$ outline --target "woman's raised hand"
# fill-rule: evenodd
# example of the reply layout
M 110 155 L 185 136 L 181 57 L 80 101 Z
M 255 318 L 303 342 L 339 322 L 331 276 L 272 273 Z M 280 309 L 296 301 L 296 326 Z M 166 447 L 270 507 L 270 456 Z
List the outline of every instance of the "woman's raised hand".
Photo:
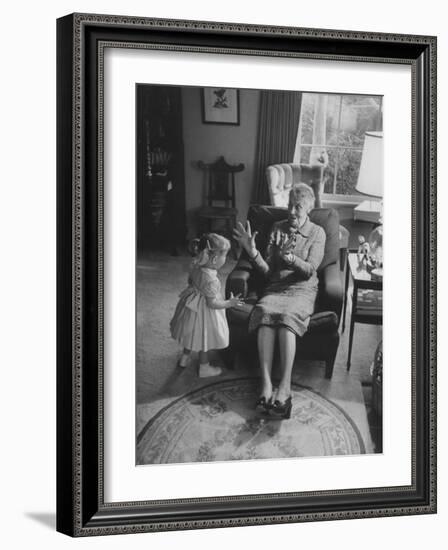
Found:
M 249 221 L 246 222 L 246 227 L 244 227 L 242 223 L 238 221 L 237 228 L 234 228 L 233 232 L 235 240 L 242 246 L 251 257 L 255 257 L 257 253 L 255 238 L 259 231 L 255 231 L 252 235 L 251 227 Z

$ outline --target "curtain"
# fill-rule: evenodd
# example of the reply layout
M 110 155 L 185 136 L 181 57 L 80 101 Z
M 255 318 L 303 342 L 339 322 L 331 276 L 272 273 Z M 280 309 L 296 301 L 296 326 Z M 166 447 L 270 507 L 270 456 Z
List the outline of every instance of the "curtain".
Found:
M 260 204 L 269 204 L 269 195 L 265 173 L 267 166 L 272 164 L 293 162 L 294 152 L 297 138 L 300 116 L 302 93 L 294 91 L 281 91 L 261 90 L 257 148 L 254 174 L 253 197 L 253 203 Z

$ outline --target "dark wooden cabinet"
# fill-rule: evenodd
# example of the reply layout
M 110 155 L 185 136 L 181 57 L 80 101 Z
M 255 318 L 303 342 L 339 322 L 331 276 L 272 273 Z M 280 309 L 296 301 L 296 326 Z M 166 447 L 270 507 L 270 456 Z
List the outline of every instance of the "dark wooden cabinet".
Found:
M 138 84 L 137 89 L 137 183 L 137 241 L 138 251 L 142 253 L 149 250 L 165 250 L 175 255 L 184 243 L 186 232 L 185 205 L 184 156 L 182 121 L 182 112 L 181 89 L 175 86 L 169 86 Z

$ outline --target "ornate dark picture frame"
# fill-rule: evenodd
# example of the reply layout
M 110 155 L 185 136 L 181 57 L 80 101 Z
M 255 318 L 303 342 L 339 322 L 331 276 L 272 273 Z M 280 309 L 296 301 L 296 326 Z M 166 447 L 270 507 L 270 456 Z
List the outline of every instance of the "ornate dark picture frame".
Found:
M 57 399 L 57 530 L 72 536 L 80 536 L 292 522 L 435 513 L 436 505 L 436 38 L 432 37 L 191 21 L 168 20 L 102 15 L 72 14 L 57 21 L 57 156 L 58 306 Z M 175 51 L 206 52 L 366 62 L 407 64 L 412 68 L 412 299 L 412 485 L 297 493 L 251 495 L 159 501 L 151 500 L 150 491 L 146 501 L 110 503 L 104 501 L 103 458 L 103 164 L 103 54 L 107 46 L 123 48 L 148 48 Z
M 239 89 L 233 89 L 201 88 L 201 95 L 202 121 L 205 124 L 215 124 L 236 125 L 240 125 L 240 110 Z M 210 98 L 206 91 L 215 92 L 223 91 L 224 93 L 230 91 L 231 93 L 229 99 L 231 103 L 225 106 L 229 111 L 228 113 L 224 113 L 224 116 L 214 117 L 210 110 Z M 218 100 L 219 102 L 219 95 Z

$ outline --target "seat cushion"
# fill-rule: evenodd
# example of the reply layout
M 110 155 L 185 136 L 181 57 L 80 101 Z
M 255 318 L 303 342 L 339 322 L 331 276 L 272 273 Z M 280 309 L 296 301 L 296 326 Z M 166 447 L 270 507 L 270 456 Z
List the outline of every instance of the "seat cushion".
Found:
M 335 312 L 329 311 L 324 311 L 322 312 L 314 313 L 310 319 L 310 323 L 308 329 L 309 333 L 338 331 L 338 318 Z
M 310 213 L 309 217 L 312 222 L 322 227 L 326 234 L 326 239 L 324 256 L 318 270 L 322 269 L 328 265 L 337 262 L 339 257 L 339 215 L 335 209 L 327 208 L 315 208 Z M 283 220 L 287 218 L 287 209 L 285 208 L 260 205 L 253 205 L 249 207 L 248 218 L 253 231 L 258 231 L 257 240 L 257 247 L 262 253 L 266 248 L 270 231 L 274 223 Z

